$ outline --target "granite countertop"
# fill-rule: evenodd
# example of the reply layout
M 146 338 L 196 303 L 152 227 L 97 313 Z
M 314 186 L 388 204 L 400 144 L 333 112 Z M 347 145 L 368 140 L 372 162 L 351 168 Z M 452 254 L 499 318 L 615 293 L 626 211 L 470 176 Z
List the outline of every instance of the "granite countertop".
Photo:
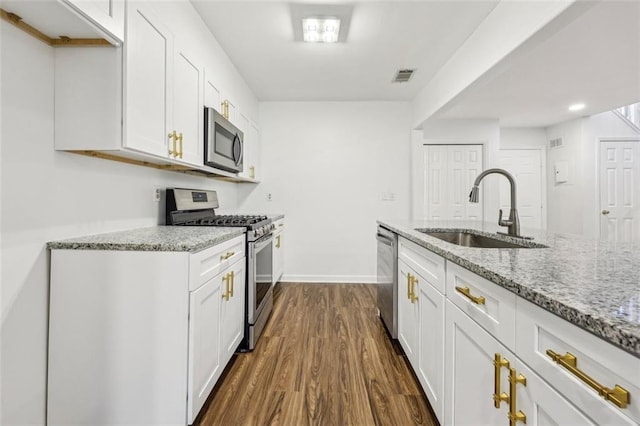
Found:
M 194 252 L 210 247 L 245 233 L 246 229 L 242 227 L 157 226 L 116 232 L 85 236 L 47 243 L 47 248 L 52 250 L 61 249 L 84 250 L 146 251 L 171 251 Z
M 515 293 L 521 297 L 622 348 L 636 357 L 640 357 L 640 244 L 628 243 L 618 243 L 587 239 L 574 235 L 547 233 L 543 231 L 523 229 L 521 234 L 534 237 L 533 242 L 545 245 L 549 248 L 497 249 L 472 248 L 454 245 L 416 231 L 416 228 L 471 230 L 492 234 L 507 229 L 485 222 L 445 221 L 391 221 L 379 220 L 378 224 Z

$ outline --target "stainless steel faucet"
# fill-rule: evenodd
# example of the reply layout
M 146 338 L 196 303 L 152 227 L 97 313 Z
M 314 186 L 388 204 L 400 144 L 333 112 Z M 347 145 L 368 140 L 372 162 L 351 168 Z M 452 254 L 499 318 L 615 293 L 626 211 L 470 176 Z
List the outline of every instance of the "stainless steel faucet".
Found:
M 519 219 L 516 206 L 516 184 L 512 175 L 504 169 L 492 168 L 484 171 L 477 176 L 469 196 L 469 201 L 475 203 L 479 202 L 479 184 L 482 179 L 489 174 L 497 173 L 506 177 L 510 184 L 510 210 L 508 220 L 502 220 L 503 213 L 500 208 L 498 222 L 499 226 L 504 226 L 508 227 L 507 235 L 516 237 L 520 237 L 520 228 Z

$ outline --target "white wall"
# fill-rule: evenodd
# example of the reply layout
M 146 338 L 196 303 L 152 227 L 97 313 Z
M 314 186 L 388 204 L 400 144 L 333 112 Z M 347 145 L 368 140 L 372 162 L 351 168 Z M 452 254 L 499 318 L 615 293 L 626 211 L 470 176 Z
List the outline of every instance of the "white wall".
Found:
M 543 148 L 547 146 L 547 138 L 546 129 L 537 127 L 529 128 L 510 128 L 502 127 L 500 130 L 500 149 L 520 149 Z
M 412 211 L 413 219 L 420 220 L 425 217 L 424 204 L 424 175 L 423 152 L 422 145 L 427 144 L 483 144 L 483 169 L 497 167 L 498 155 L 500 144 L 500 131 L 498 119 L 474 120 L 438 120 L 430 119 L 423 124 L 422 138 L 414 137 L 412 143 Z M 490 176 L 486 178 L 483 190 L 481 194 L 484 205 L 484 221 L 497 221 L 499 205 L 499 177 Z
M 284 281 L 329 282 L 375 282 L 376 266 L 376 248 L 375 237 L 376 219 L 383 218 L 409 219 L 410 143 L 410 104 L 397 102 L 263 102 L 260 108 L 263 175 L 262 184 L 257 187 L 243 186 L 240 197 L 241 210 L 284 213 L 286 218 Z M 395 201 L 381 201 L 381 192 L 395 193 Z M 268 193 L 272 194 L 272 202 L 265 201 Z
M 546 129 L 548 139 L 564 136 L 564 147 L 548 150 L 547 162 L 548 229 L 553 232 L 564 232 L 580 234 L 592 238 L 599 238 L 599 206 L 598 154 L 600 138 L 624 138 L 640 136 L 611 111 L 599 114 L 554 125 Z M 560 184 L 554 183 L 554 163 L 561 160 L 568 161 L 570 174 L 569 182 Z M 575 220 L 578 216 L 582 220 Z
M 45 401 L 49 256 L 44 244 L 48 241 L 77 236 L 158 224 L 164 206 L 153 201 L 152 194 L 155 187 L 183 186 L 218 190 L 220 201 L 229 209 L 235 209 L 237 201 L 237 188 L 234 184 L 74 155 L 53 150 L 53 104 L 54 50 L 9 25 L 1 25 L 2 150 L 0 178 L 1 192 L 1 300 L 1 413 L 0 422 L 3 426 L 18 425 L 43 425 L 45 417 Z

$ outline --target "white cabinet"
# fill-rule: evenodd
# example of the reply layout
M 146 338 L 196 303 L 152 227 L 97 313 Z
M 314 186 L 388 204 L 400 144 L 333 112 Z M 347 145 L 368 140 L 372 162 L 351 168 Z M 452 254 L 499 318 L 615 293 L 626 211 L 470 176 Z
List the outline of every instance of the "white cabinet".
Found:
M 399 238 L 398 265 L 398 338 L 439 421 L 443 423 L 444 399 L 444 340 L 445 296 L 437 289 L 444 288 L 445 266 L 444 259 L 403 238 Z
M 415 271 L 400 259 L 398 265 L 398 339 L 408 359 L 415 371 L 418 364 L 419 313 L 418 295 L 414 293 L 414 285 L 416 277 Z
M 124 145 L 128 148 L 162 157 L 168 157 L 168 134 L 172 117 L 172 89 L 171 84 L 173 77 L 173 36 L 156 15 L 149 3 L 138 1 L 128 1 L 127 30 L 127 39 L 125 51 L 125 110 L 125 132 Z
M 115 41 L 122 42 L 124 39 L 125 0 L 62 0 L 63 3 L 67 5 L 90 21 L 94 25 L 106 32 L 113 37 Z
M 223 277 L 221 310 L 219 323 L 221 326 L 221 360 L 224 365 L 229 361 L 241 342 L 244 336 L 244 321 L 246 268 L 244 258 L 228 269 L 230 271 Z
M 532 371 L 511 352 L 455 305 L 448 300 L 447 304 L 446 353 L 448 367 L 446 371 L 446 424 L 459 425 L 514 425 L 518 424 L 537 425 L 559 424 L 564 425 L 597 425 Z
M 245 236 L 240 236 L 196 253 L 180 252 L 83 250 L 52 250 L 51 259 L 48 371 L 47 425 L 120 425 L 143 424 L 183 425 L 192 423 L 242 339 L 244 331 L 245 259 Z
M 150 4 L 146 2 L 133 1 L 128 3 L 127 34 L 125 69 L 125 146 L 131 149 L 196 165 L 203 165 L 203 96 L 204 72 L 196 57 L 171 33 L 168 27 L 157 15 Z
M 285 239 L 284 226 L 284 219 L 280 219 L 274 222 L 275 227 L 272 245 L 273 259 L 273 274 L 272 283 L 275 285 L 282 277 L 284 269 L 284 243 Z
M 636 395 L 640 395 L 640 359 L 617 348 L 597 337 L 523 299 L 517 299 L 517 331 L 516 349 L 517 355 L 548 383 L 571 400 L 574 404 L 597 424 L 608 424 L 623 425 L 640 423 L 640 407 L 635 401 Z M 614 390 L 617 386 L 620 394 L 616 401 L 605 399 L 606 390 Z M 619 404 L 626 399 L 623 395 L 628 395 L 629 404 Z M 587 379 L 595 388 L 587 384 Z
M 243 160 L 243 170 L 239 175 L 249 179 L 259 179 L 259 174 L 261 173 L 260 164 L 260 148 L 259 131 L 254 121 L 247 117 L 244 113 L 240 112 L 237 116 L 239 117 L 238 122 L 238 126 L 244 135 L 243 145 L 244 143 Z
M 191 277 L 198 282 L 207 277 L 214 271 L 221 270 L 218 274 L 211 278 L 194 291 L 190 292 L 189 349 L 188 424 L 192 423 L 209 396 L 224 367 L 229 361 L 244 337 L 245 258 L 243 254 L 244 238 L 237 238 L 221 245 L 196 254 L 191 259 L 191 270 L 197 272 Z

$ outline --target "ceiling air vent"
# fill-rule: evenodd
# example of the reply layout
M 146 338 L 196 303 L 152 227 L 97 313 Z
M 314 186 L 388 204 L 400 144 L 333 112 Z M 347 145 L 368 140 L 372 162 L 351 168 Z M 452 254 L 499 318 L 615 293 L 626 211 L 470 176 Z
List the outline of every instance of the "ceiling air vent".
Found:
M 552 149 L 554 148 L 558 148 L 563 146 L 563 137 L 557 137 L 559 138 L 550 139 L 549 143 L 549 147 Z
M 400 69 L 402 70 L 398 70 L 393 80 L 394 83 L 399 83 L 408 82 L 411 78 L 415 70 L 413 69 Z

